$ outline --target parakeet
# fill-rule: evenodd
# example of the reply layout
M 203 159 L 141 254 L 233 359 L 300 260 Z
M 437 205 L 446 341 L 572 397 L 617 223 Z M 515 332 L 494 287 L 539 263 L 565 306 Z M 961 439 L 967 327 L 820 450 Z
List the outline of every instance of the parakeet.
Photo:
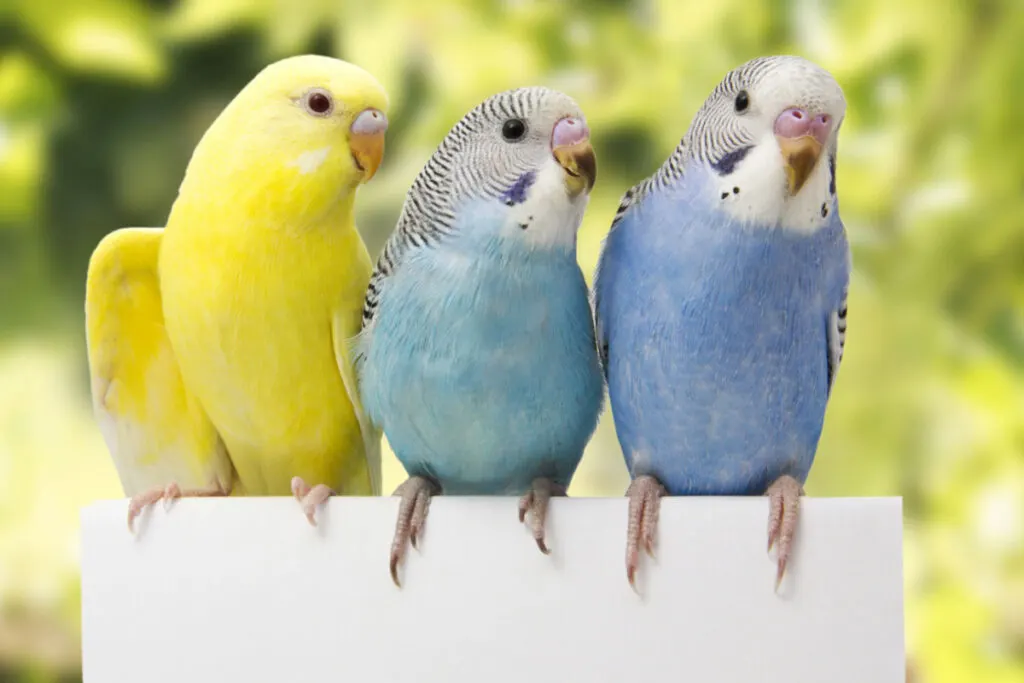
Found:
M 835 181 L 837 137 L 846 112 L 844 93 L 829 72 L 800 57 L 779 56 L 754 59 L 727 74 L 698 111 L 684 138 L 660 169 L 625 194 L 601 253 L 592 288 L 599 342 L 617 432 L 631 476 L 626 566 L 632 584 L 641 546 L 652 552 L 660 495 L 769 495 L 768 547 L 778 543 L 776 588 L 786 569 L 796 524 L 800 494 L 815 455 L 827 405 L 843 354 L 851 257 L 839 211 Z
M 382 253 L 370 281 L 363 310 L 363 329 L 355 345 L 362 402 L 374 425 L 380 425 L 410 478 L 394 492 L 402 498 L 390 560 L 391 577 L 398 585 L 397 566 L 425 522 L 431 494 L 503 495 L 520 494 L 519 520 L 528 521 L 537 545 L 545 552 L 544 523 L 550 495 L 564 495 L 598 419 L 603 400 L 603 386 L 587 286 L 576 259 L 576 237 L 597 171 L 586 120 L 576 103 L 566 95 L 539 86 L 500 92 L 476 107 L 453 127 L 411 186 L 395 231 Z
M 87 343 L 94 409 L 130 504 L 128 527 L 146 505 L 184 495 L 297 495 L 312 524 L 316 506 L 332 493 L 369 495 L 380 491 L 380 431 L 368 423 L 359 401 L 347 341 L 359 332 L 363 297 L 373 266 L 352 219 L 357 186 L 373 177 L 383 157 L 388 97 L 376 79 L 358 66 L 323 56 L 300 56 L 277 61 L 264 69 L 230 102 L 205 133 L 194 152 L 164 229 L 130 228 L 115 231 L 101 241 L 90 260 L 86 293 Z

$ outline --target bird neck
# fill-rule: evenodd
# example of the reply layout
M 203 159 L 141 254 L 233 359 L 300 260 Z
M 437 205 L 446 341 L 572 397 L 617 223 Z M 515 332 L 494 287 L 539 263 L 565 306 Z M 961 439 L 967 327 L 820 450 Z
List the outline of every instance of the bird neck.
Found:
M 767 146 L 754 147 L 741 165 L 726 174 L 694 158 L 687 162 L 685 173 L 666 184 L 665 193 L 687 203 L 695 212 L 727 217 L 727 222 L 754 228 L 777 229 L 809 236 L 828 230 L 840 223 L 835 195 L 829 192 L 829 170 L 825 163 L 820 164 L 799 194 L 791 197 L 784 194 L 785 175 L 781 164 L 776 163 L 777 151 Z

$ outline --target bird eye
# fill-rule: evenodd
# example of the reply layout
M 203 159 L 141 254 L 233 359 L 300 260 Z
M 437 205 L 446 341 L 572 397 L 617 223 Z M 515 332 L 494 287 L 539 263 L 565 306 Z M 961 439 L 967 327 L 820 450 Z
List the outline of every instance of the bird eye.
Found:
M 318 116 L 327 116 L 333 111 L 334 105 L 333 100 L 330 94 L 324 90 L 319 88 L 311 90 L 303 96 L 303 106 L 309 113 Z
M 736 112 L 741 113 L 749 107 L 749 96 L 746 90 L 742 90 L 736 95 L 735 102 L 735 108 Z
M 522 120 L 517 118 L 513 118 L 505 121 L 502 128 L 502 135 L 505 140 L 510 142 L 514 142 L 522 139 L 526 132 L 526 123 Z

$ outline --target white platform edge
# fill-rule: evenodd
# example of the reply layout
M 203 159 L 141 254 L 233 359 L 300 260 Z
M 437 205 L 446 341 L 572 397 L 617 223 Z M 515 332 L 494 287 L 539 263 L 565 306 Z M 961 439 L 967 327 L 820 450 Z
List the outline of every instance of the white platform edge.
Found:
M 773 592 L 774 564 L 765 551 L 767 502 L 764 498 L 668 498 L 662 504 L 657 561 L 643 560 L 639 595 L 628 588 L 623 567 L 626 499 L 553 499 L 549 521 L 550 556 L 542 555 L 517 519 L 514 498 L 435 498 L 419 553 L 412 550 L 402 570 L 403 589 L 395 588 L 386 569 L 398 502 L 394 498 L 332 498 L 315 529 L 309 526 L 292 498 L 184 500 L 168 512 L 156 507 L 132 537 L 125 526 L 126 501 L 103 501 L 82 510 L 82 593 L 84 683 L 271 681 L 329 680 L 542 682 L 643 680 L 902 683 L 905 674 L 902 557 L 902 502 L 899 498 L 804 499 L 793 562 L 779 595 Z

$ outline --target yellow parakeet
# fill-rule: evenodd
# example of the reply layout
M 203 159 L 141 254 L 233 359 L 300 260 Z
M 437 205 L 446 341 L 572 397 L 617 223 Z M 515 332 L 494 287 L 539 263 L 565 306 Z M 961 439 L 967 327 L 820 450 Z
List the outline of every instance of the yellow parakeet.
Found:
M 331 494 L 376 495 L 380 492 L 380 434 L 362 412 L 346 342 L 359 332 L 362 303 L 373 265 L 353 222 L 356 187 L 372 178 L 383 158 L 388 96 L 374 77 L 352 64 L 322 56 L 298 56 L 272 63 L 256 76 L 219 115 L 196 147 L 165 228 L 125 228 L 105 236 L 90 259 L 86 298 L 86 329 L 94 409 L 130 504 L 128 526 L 147 504 L 184 495 L 297 495 L 311 523 L 316 506 Z

